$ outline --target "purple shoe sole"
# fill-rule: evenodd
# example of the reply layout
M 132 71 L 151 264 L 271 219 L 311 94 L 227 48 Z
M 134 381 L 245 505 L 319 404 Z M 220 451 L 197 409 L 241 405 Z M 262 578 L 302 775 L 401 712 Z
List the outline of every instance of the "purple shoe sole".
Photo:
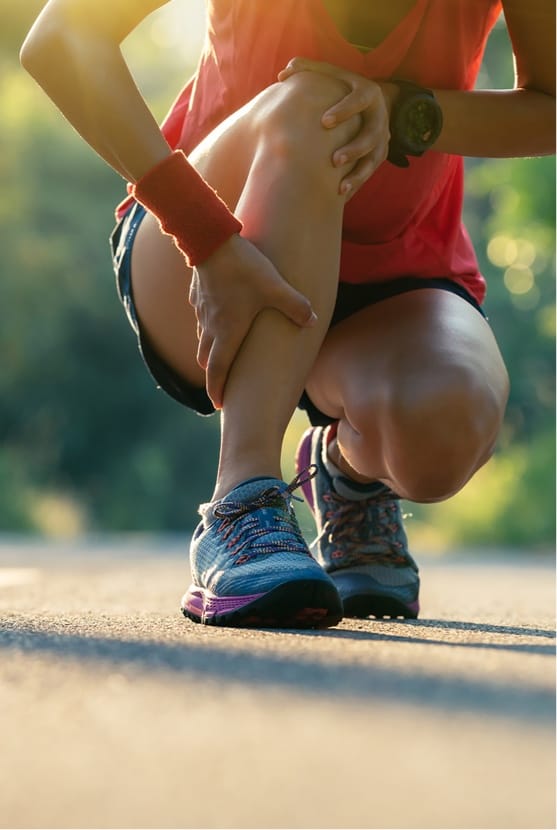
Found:
M 241 610 L 241 609 L 264 596 L 264 593 L 234 597 L 219 597 L 204 589 L 196 586 L 192 584 L 182 599 L 182 605 L 183 609 L 197 616 L 209 619 L 213 617 Z
M 309 629 L 332 627 L 342 620 L 342 603 L 334 585 L 327 581 L 319 579 L 312 580 L 308 579 L 283 583 L 267 593 L 234 597 L 218 597 L 205 589 L 192 585 L 183 597 L 181 610 L 184 615 L 195 622 L 207 625 L 246 627 Z

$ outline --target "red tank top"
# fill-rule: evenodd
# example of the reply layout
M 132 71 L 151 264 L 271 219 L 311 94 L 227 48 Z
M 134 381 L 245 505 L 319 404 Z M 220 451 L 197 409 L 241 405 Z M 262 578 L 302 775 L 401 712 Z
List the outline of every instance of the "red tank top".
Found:
M 418 0 L 396 28 L 373 50 L 364 54 L 342 36 L 321 0 L 208 0 L 208 26 L 205 44 L 196 73 L 178 97 L 161 127 L 170 145 L 189 153 L 216 125 L 266 87 L 275 82 L 278 71 L 295 55 L 330 62 L 371 78 L 401 77 L 431 88 L 472 90 L 479 70 L 487 38 L 500 13 L 501 0 Z M 348 204 L 344 213 L 340 281 L 355 283 L 390 280 L 401 276 L 448 277 L 463 285 L 481 303 L 486 291 L 470 239 L 461 221 L 463 194 L 463 158 L 431 151 L 420 158 L 412 158 L 406 170 L 384 162 Z M 120 217 L 129 203 L 128 199 L 117 208 Z

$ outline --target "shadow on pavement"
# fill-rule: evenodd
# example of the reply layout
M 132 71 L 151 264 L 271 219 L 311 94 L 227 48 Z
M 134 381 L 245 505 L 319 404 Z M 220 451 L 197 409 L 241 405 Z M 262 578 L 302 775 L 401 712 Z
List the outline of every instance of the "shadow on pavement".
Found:
M 524 669 L 524 683 L 444 675 L 445 665 L 440 660 L 440 674 L 425 668 L 418 671 L 335 660 L 330 654 L 313 660 L 304 654 L 271 654 L 235 645 L 231 648 L 228 640 L 212 639 L 210 646 L 189 640 L 172 644 L 164 641 L 123 639 L 75 634 L 58 629 L 48 630 L 48 623 L 42 620 L 40 624 L 19 623 L 0 627 L 0 652 L 51 655 L 58 660 L 78 661 L 82 664 L 114 665 L 156 673 L 172 673 L 188 679 L 209 681 L 307 694 L 323 699 L 344 697 L 358 701 L 406 704 L 449 713 L 481 713 L 528 722 L 553 723 L 555 712 L 555 698 L 551 690 L 529 686 L 528 670 Z M 326 632 L 304 632 L 305 635 L 336 638 L 387 639 L 465 647 L 494 648 L 497 644 L 447 642 L 354 631 L 333 630 Z M 534 633 L 536 629 L 507 629 L 501 626 L 486 626 L 501 633 Z M 470 625 L 441 621 L 444 627 Z M 551 646 L 539 646 L 548 654 L 555 653 Z M 524 652 L 537 647 L 525 646 Z
M 455 640 L 415 636 L 414 633 L 405 635 L 401 634 L 384 633 L 380 631 L 334 630 L 309 632 L 310 636 L 323 636 L 341 639 L 402 642 L 417 644 L 439 645 L 451 647 L 508 651 L 527 654 L 555 655 L 555 645 L 546 645 L 515 643 L 484 642 Z M 427 628 L 476 632 L 488 634 L 499 634 L 507 636 L 526 636 L 554 640 L 556 636 L 554 631 L 533 628 L 485 624 L 446 620 L 374 620 L 374 626 L 379 629 L 384 625 L 400 625 L 402 629 L 410 626 L 413 630 Z

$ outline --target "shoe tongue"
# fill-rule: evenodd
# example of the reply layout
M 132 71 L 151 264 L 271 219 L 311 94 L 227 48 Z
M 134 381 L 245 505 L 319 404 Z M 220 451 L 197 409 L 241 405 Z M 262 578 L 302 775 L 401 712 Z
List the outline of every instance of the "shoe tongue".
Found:
M 334 476 L 332 480 L 334 489 L 339 495 L 346 499 L 354 501 L 361 501 L 384 495 L 390 491 L 382 482 L 378 481 L 364 484 L 356 482 L 344 476 Z
M 279 479 L 272 477 L 256 477 L 247 480 L 234 487 L 225 497 L 214 502 L 208 503 L 200 506 L 199 511 L 206 522 L 211 522 L 214 518 L 214 508 L 225 501 L 245 503 L 251 501 L 265 491 L 272 487 L 286 487 L 285 482 Z
M 280 486 L 284 487 L 285 483 L 279 479 L 272 477 L 256 477 L 247 480 L 238 485 L 229 492 L 221 501 L 226 501 L 228 500 L 242 502 L 247 502 L 259 495 L 264 491 L 272 487 Z

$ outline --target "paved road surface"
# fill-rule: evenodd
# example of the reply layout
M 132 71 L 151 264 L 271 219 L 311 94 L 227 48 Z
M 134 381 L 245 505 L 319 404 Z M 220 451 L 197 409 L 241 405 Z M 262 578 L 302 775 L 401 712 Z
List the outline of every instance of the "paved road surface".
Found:
M 0 550 L 0 827 L 22 828 L 555 828 L 554 785 L 554 563 L 538 558 L 422 560 L 423 619 L 419 621 L 346 621 L 332 631 L 303 633 L 213 629 L 186 622 L 177 612 L 177 602 L 188 577 L 180 545 L 145 539 L 65 545 L 2 540 Z

